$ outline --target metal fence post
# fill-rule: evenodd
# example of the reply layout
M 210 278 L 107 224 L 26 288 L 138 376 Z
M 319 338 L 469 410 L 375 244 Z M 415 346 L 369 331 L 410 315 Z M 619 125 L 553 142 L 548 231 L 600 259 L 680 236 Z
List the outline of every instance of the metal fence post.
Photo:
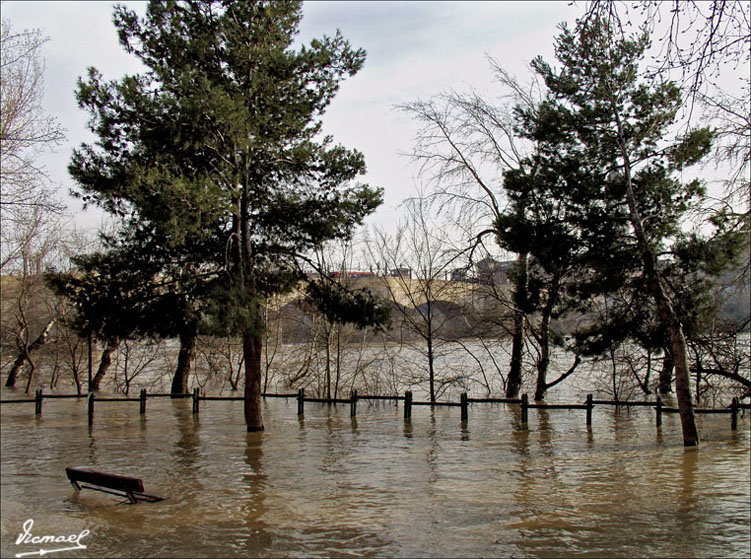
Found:
M 406 390 L 404 400 L 404 419 L 411 419 L 412 397 L 412 392 Z
M 93 391 L 88 394 L 88 423 L 90 427 L 93 423 L 94 409 L 94 404 L 95 396 Z
M 662 408 L 663 404 L 660 396 L 658 395 L 656 399 L 656 426 L 659 427 L 662 425 Z
M 197 386 L 193 391 L 193 402 L 192 411 L 195 415 L 199 413 L 199 398 L 200 394 L 199 389 Z

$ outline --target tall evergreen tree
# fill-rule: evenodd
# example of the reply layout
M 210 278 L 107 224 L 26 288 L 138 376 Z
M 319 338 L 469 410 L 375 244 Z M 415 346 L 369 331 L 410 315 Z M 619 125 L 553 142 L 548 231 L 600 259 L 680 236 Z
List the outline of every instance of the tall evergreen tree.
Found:
M 602 21 L 590 21 L 571 31 L 564 25 L 556 43 L 556 56 L 562 67 L 557 70 L 539 58 L 532 63 L 549 88 L 548 98 L 534 113 L 520 108 L 520 132 L 539 143 L 540 149 L 520 172 L 510 172 L 507 184 L 521 192 L 531 188 L 539 199 L 555 200 L 565 208 L 565 224 L 580 250 L 578 281 L 569 288 L 583 300 L 626 289 L 635 297 L 649 296 L 666 337 L 675 368 L 676 390 L 686 447 L 698 444 L 699 437 L 694 418 L 689 381 L 689 367 L 684 329 L 676 303 L 680 294 L 669 281 L 669 269 L 676 264 L 676 251 L 687 243 L 683 230 L 688 212 L 704 200 L 704 188 L 698 179 L 685 184 L 676 177 L 676 172 L 700 160 L 710 150 L 711 130 L 700 128 L 673 142 L 667 140 L 681 104 L 680 90 L 672 83 L 640 83 L 638 65 L 648 45 L 647 34 L 624 40 Z M 706 245 L 709 241 L 697 232 L 692 243 Z M 532 171 L 543 169 L 545 174 Z
M 123 7 L 116 8 L 114 19 L 122 45 L 148 68 L 143 74 L 105 83 L 94 68 L 79 84 L 78 100 L 92 115 L 91 128 L 98 137 L 97 145 L 84 145 L 75 152 L 69 169 L 81 188 L 83 198 L 113 212 L 148 222 L 169 250 L 179 254 L 187 244 L 203 238 L 211 247 L 202 262 L 204 274 L 211 269 L 218 280 L 206 310 L 223 328 L 242 335 L 245 370 L 245 418 L 248 431 L 263 430 L 260 402 L 261 385 L 262 301 L 266 297 L 292 288 L 303 277 L 297 257 L 328 240 L 346 238 L 381 202 L 381 190 L 350 183 L 366 170 L 362 154 L 334 144 L 330 137 L 322 137 L 320 119 L 344 78 L 357 72 L 363 64 L 365 51 L 352 49 L 339 33 L 294 50 L 292 45 L 301 16 L 301 2 L 287 0 L 247 2 L 206 0 L 150 2 L 144 19 Z M 337 292 L 319 286 L 313 291 L 322 298 Z M 364 310 L 373 310 L 372 300 L 359 298 Z M 358 316 L 359 321 L 375 320 L 373 313 Z

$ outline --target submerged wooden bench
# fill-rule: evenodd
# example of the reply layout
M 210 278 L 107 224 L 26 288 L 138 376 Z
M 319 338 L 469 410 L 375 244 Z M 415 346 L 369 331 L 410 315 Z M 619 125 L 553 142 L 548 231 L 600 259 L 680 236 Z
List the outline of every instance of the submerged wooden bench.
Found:
M 105 473 L 86 469 L 66 467 L 66 475 L 76 490 L 91 489 L 123 497 L 127 497 L 132 504 L 139 501 L 156 502 L 166 498 L 146 493 L 145 492 L 142 480 L 134 477 Z

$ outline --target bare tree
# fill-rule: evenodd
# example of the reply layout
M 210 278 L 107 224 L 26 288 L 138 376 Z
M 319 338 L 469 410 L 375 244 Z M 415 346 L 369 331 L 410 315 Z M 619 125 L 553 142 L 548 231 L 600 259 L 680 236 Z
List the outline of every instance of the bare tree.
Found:
M 199 336 L 196 345 L 196 364 L 195 377 L 199 385 L 203 387 L 213 380 L 219 386 L 222 392 L 228 382 L 232 391 L 238 390 L 243 364 L 241 343 L 239 338 Z
M 533 111 L 543 96 L 544 85 L 533 76 L 528 83 L 521 82 L 501 66 L 496 60 L 489 58 L 489 62 L 499 87 L 498 97 L 490 101 L 475 91 L 467 93 L 451 92 L 438 95 L 428 101 L 417 101 L 402 105 L 401 109 L 411 114 L 423 126 L 418 133 L 412 157 L 421 164 L 421 171 L 435 181 L 435 195 L 441 202 L 441 207 L 476 216 L 476 229 L 469 237 L 469 245 L 476 246 L 484 237 L 496 234 L 496 224 L 504 209 L 502 175 L 505 170 L 519 168 L 521 160 L 534 149 L 534 145 L 518 136 L 514 129 L 514 108 L 519 105 Z M 521 389 L 523 340 L 526 323 L 527 276 L 528 254 L 518 253 L 513 298 L 509 302 L 514 312 L 512 340 L 512 353 L 506 387 L 507 397 L 516 397 Z
M 50 315 L 43 326 L 34 323 L 32 308 L 39 305 L 42 287 L 41 274 L 50 257 L 61 242 L 60 230 L 62 206 L 55 200 L 46 172 L 37 162 L 40 151 L 58 144 L 64 139 L 63 130 L 54 118 L 46 113 L 42 107 L 44 65 L 41 56 L 41 47 L 46 40 L 39 30 L 15 32 L 9 22 L 3 18 L 0 27 L 0 270 L 14 273 L 19 276 L 20 288 L 12 313 L 16 320 L 15 335 L 18 354 L 10 369 L 5 385 L 14 387 L 18 375 L 25 364 L 29 367 L 27 389 L 31 386 L 37 366 L 32 354 L 48 341 L 56 317 Z M 4 297 L 4 306 L 9 303 Z
M 82 394 L 82 374 L 85 369 L 88 352 L 86 340 L 80 337 L 74 329 L 66 327 L 65 319 L 57 322 L 57 327 L 55 330 L 55 348 L 56 358 L 59 353 L 63 354 L 62 358 L 56 360 L 55 367 L 50 379 L 50 388 L 54 388 L 58 383 L 60 379 L 59 369 L 67 370 L 70 374 L 70 377 L 75 385 L 77 394 Z M 98 384 L 94 390 L 99 390 Z
M 5 386 L 15 386 L 18 376 L 24 366 L 29 366 L 27 390 L 30 386 L 37 366 L 32 353 L 38 351 L 49 339 L 52 328 L 58 319 L 53 305 L 48 304 L 51 295 L 45 288 L 42 275 L 45 270 L 52 266 L 64 264 L 70 248 L 70 240 L 64 237 L 75 238 L 75 232 L 66 229 L 64 220 L 59 216 L 50 219 L 42 207 L 31 208 L 29 221 L 17 224 L 10 237 L 17 239 L 17 252 L 7 262 L 7 268 L 15 273 L 9 277 L 3 290 L 2 305 L 2 317 L 12 317 L 13 323 L 4 324 L 4 332 L 13 332 L 17 356 L 7 376 Z
M 267 375 L 279 373 L 287 386 L 305 388 L 324 398 L 337 399 L 347 386 L 354 390 L 354 384 L 365 372 L 366 366 L 372 362 L 372 352 L 368 352 L 367 343 L 372 332 L 354 325 L 320 307 L 308 291 L 301 290 L 291 296 L 279 297 L 267 302 L 274 320 L 268 323 L 265 356 L 267 364 Z M 307 262 L 309 268 L 307 272 L 313 281 L 331 277 L 332 288 L 345 293 L 362 293 L 372 287 L 372 283 L 367 285 L 360 282 L 361 276 L 370 276 L 370 272 L 355 269 L 363 266 L 354 262 L 356 239 L 350 239 L 326 244 L 313 250 Z M 283 340 L 297 342 L 288 346 L 280 345 Z M 365 278 L 365 284 L 371 279 Z
M 164 342 L 157 340 L 146 340 L 142 341 L 122 340 L 116 354 L 116 362 L 114 380 L 115 390 L 128 395 L 132 384 L 136 377 L 145 375 L 157 366 L 159 358 L 164 352 Z M 141 384 L 147 384 L 146 380 Z
M 0 183 L 1 187 L 0 206 L 0 220 L 2 224 L 2 258 L 0 269 L 4 268 L 20 249 L 14 242 L 14 228 L 28 221 L 30 216 L 38 216 L 40 209 L 46 212 L 61 212 L 62 205 L 55 200 L 47 174 L 37 160 L 41 152 L 61 143 L 64 139 L 63 129 L 54 117 L 46 113 L 42 106 L 44 65 L 41 55 L 41 47 L 46 41 L 39 30 L 16 32 L 8 21 L 3 18 L 0 33 Z
M 382 282 L 401 319 L 403 326 L 396 330 L 401 343 L 408 345 L 415 335 L 420 343 L 410 346 L 424 356 L 427 367 L 427 378 L 430 400 L 435 401 L 442 391 L 460 379 L 450 372 L 437 370 L 437 360 L 446 350 L 457 322 L 461 323 L 465 320 L 457 291 L 464 285 L 450 280 L 452 270 L 460 267 L 460 260 L 466 251 L 453 249 L 449 232 L 445 223 L 438 223 L 429 216 L 430 202 L 426 197 L 407 200 L 403 206 L 406 214 L 394 236 L 379 229 L 375 229 L 375 238 L 370 241 L 368 249 L 372 265 L 382 266 Z M 426 379 L 420 375 L 412 383 L 418 383 Z
M 366 342 L 371 332 L 322 313 L 319 309 L 308 306 L 311 320 L 311 340 L 314 345 L 318 374 L 319 393 L 328 399 L 337 398 L 347 385 L 352 391 L 358 378 L 362 378 L 368 365 L 374 361 L 374 355 L 368 351 Z M 370 270 L 363 269 L 363 264 L 354 260 L 360 240 L 355 238 L 344 241 L 328 243 L 315 252 L 315 269 L 324 274 L 334 278 L 339 288 L 349 292 L 356 292 L 370 289 L 375 266 L 370 262 Z

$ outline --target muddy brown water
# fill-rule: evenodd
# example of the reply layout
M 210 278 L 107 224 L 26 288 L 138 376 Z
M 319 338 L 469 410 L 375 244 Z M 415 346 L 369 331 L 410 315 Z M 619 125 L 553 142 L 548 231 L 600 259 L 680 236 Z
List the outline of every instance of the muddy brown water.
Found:
M 33 404 L 1 405 L 1 551 L 4 558 L 64 547 L 62 543 L 17 542 L 30 518 L 32 536 L 68 537 L 89 530 L 79 543 L 87 548 L 46 554 L 51 557 L 509 557 L 749 557 L 751 546 L 751 440 L 748 414 L 740 419 L 737 431 L 731 431 L 727 415 L 699 416 L 702 443 L 698 449 L 683 449 L 678 416 L 667 415 L 657 430 L 652 409 L 617 410 L 598 406 L 588 430 L 583 411 L 530 410 L 528 426 L 522 425 L 518 406 L 472 404 L 468 422 L 461 424 L 458 408 L 415 407 L 408 423 L 394 404 L 359 402 L 356 421 L 349 418 L 349 405 L 306 404 L 304 419 L 298 419 L 295 400 L 270 399 L 264 403 L 265 433 L 245 434 L 241 402 L 203 402 L 199 417 L 192 414 L 190 400 L 149 399 L 147 414 L 141 417 L 134 402 L 99 404 L 93 427 L 88 427 L 85 401 L 45 400 L 42 416 L 35 417 Z M 91 491 L 75 492 L 65 477 L 65 466 L 81 466 L 143 478 L 147 491 L 169 497 L 161 503 L 119 504 L 117 498 Z

